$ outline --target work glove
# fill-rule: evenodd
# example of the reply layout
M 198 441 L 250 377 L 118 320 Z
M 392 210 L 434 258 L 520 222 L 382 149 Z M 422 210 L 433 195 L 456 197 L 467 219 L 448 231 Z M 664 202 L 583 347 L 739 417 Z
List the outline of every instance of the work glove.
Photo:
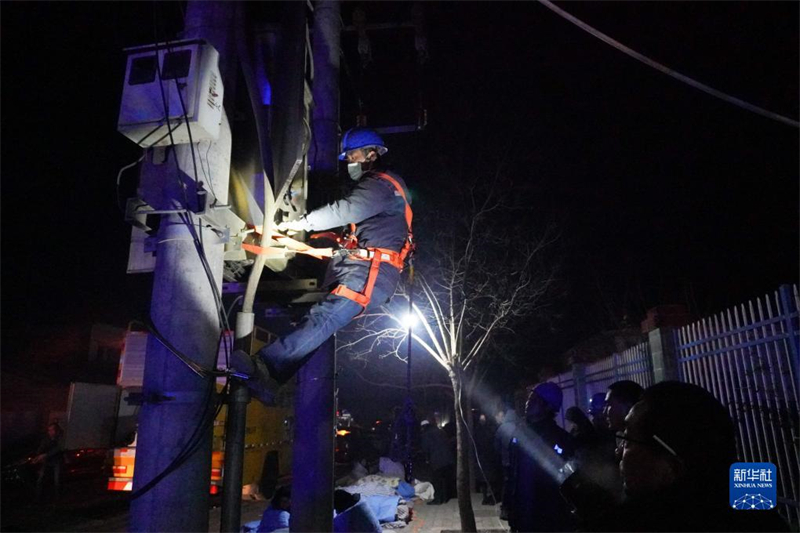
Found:
M 283 233 L 292 235 L 301 231 L 306 231 L 310 229 L 308 223 L 304 217 L 300 217 L 302 218 L 292 221 L 281 222 L 276 228 L 277 231 Z

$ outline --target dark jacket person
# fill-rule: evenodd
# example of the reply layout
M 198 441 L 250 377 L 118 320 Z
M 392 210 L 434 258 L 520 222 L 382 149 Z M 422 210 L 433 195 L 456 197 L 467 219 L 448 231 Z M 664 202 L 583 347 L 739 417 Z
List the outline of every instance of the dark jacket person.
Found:
M 556 477 L 558 469 L 574 454 L 573 438 L 555 423 L 555 413 L 560 409 L 562 401 L 562 391 L 555 383 L 545 382 L 538 385 L 531 391 L 526 406 L 525 423 L 520 425 L 516 436 L 512 441 L 510 456 L 513 475 L 512 492 L 508 509 L 509 521 L 512 531 L 529 532 L 549 531 L 574 531 L 573 519 L 566 501 L 559 492 L 559 482 Z

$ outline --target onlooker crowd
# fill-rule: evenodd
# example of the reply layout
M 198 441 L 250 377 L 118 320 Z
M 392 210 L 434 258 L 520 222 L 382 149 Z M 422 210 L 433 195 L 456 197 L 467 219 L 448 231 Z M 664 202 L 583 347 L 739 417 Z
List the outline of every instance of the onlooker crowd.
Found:
M 556 415 L 563 411 L 563 393 L 557 383 L 543 382 L 530 389 L 521 419 L 510 402 L 505 402 L 494 412 L 494 426 L 485 415 L 476 416 L 473 437 L 481 469 L 476 475 L 477 487 L 482 488 L 485 506 L 501 502 L 501 517 L 514 532 L 565 531 L 789 531 L 788 526 L 775 509 L 767 511 L 738 511 L 728 503 L 729 469 L 737 461 L 735 429 L 727 409 L 709 392 L 696 385 L 668 380 L 645 389 L 631 380 L 614 381 L 605 392 L 591 396 L 588 416 L 575 405 L 564 410 L 565 429 L 556 424 Z M 430 418 L 420 423 L 419 445 L 431 475 L 435 499 L 428 504 L 438 505 L 456 497 L 454 436 Z M 287 527 L 291 503 L 289 490 L 278 490 L 263 518 L 261 531 L 274 531 Z M 369 530 L 375 524 L 352 526 L 361 520 L 353 501 L 338 501 L 337 510 L 349 525 L 340 530 Z
M 569 433 L 556 424 L 555 415 L 562 409 L 562 391 L 555 383 L 540 383 L 529 392 L 524 419 L 510 424 L 508 408 L 499 414 L 495 444 L 504 469 L 502 516 L 515 531 L 790 531 L 776 510 L 752 512 L 733 510 L 728 503 L 729 467 L 737 461 L 734 427 L 727 410 L 711 393 L 696 385 L 671 381 L 663 382 L 645 389 L 633 381 L 623 380 L 611 384 L 605 394 L 595 394 L 590 401 L 590 418 L 577 407 L 570 407 L 563 413 Z
M 446 431 L 435 424 L 431 424 L 429 420 L 423 420 L 421 424 L 420 447 L 424 454 L 431 471 L 431 482 L 434 488 L 434 500 L 427 504 L 432 505 L 437 505 L 445 503 L 455 496 L 455 475 L 456 457 L 452 445 L 450 437 Z

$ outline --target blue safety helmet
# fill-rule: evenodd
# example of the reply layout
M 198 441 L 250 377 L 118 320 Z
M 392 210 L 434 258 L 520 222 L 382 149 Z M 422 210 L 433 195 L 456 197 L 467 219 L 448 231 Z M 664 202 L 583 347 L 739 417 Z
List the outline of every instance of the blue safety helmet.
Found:
M 594 416 L 599 415 L 603 411 L 605 404 L 605 399 L 606 393 L 601 392 L 593 395 L 590 400 L 589 413 Z
M 345 133 L 342 139 L 342 151 L 339 156 L 339 160 L 345 160 L 347 152 L 353 150 L 371 147 L 375 148 L 379 155 L 383 155 L 388 152 L 380 136 L 373 130 L 366 128 L 357 127 L 349 130 Z
M 563 401 L 563 393 L 561 389 L 557 384 L 550 382 L 543 382 L 535 386 L 531 393 L 536 395 L 543 400 L 548 407 L 554 412 L 560 411 Z

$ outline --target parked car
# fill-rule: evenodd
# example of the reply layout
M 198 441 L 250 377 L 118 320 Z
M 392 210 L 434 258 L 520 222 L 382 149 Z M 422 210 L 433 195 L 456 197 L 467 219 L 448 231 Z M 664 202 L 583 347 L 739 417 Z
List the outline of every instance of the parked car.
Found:
M 110 471 L 109 450 L 105 448 L 85 448 L 87 449 L 67 450 L 62 453 L 63 459 L 60 482 L 62 486 L 67 485 L 74 481 L 93 479 L 103 479 L 107 477 Z M 38 467 L 33 461 L 37 453 L 31 453 L 7 465 L 2 468 L 2 486 L 3 492 L 14 491 L 20 496 L 28 497 L 34 494 Z

